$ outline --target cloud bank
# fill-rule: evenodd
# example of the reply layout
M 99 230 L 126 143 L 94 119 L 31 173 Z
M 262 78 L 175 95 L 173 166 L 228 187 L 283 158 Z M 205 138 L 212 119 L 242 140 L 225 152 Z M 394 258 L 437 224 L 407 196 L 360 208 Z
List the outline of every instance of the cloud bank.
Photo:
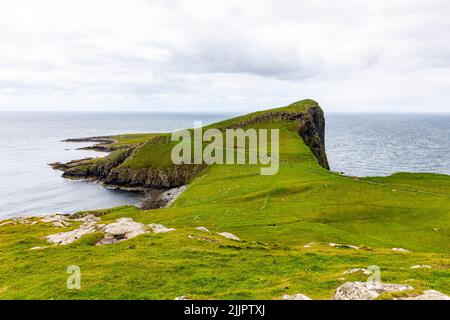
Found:
M 171 111 L 245 112 L 266 107 L 281 106 L 302 98 L 314 98 L 330 111 L 450 112 L 450 18 L 450 2 L 443 0 L 411 0 L 343 1 L 321 0 L 248 1 L 220 0 L 209 1 L 83 0 L 43 0 L 37 1 L 15 0 L 0 0 L 0 110 Z

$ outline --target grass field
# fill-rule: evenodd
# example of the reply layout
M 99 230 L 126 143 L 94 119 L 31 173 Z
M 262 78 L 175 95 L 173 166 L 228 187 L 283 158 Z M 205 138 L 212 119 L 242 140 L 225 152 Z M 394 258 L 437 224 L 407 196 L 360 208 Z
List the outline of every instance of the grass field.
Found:
M 280 129 L 280 169 L 278 175 L 262 176 L 258 165 L 212 165 L 191 181 L 188 188 L 170 208 L 144 211 L 129 206 L 102 210 L 102 223 L 109 223 L 120 217 L 130 217 L 139 222 L 162 224 L 177 230 L 163 234 L 146 234 L 116 244 L 100 246 L 93 245 L 102 235 L 94 233 L 66 246 L 52 246 L 39 250 L 29 250 L 33 247 L 48 245 L 42 237 L 62 231 L 50 224 L 40 223 L 33 225 L 0 225 L 0 299 L 172 299 L 183 294 L 193 299 L 278 299 L 284 294 L 303 293 L 315 299 L 331 299 L 336 288 L 346 281 L 363 281 L 368 277 L 361 274 L 341 275 L 346 269 L 380 266 L 382 281 L 392 283 L 407 283 L 419 290 L 434 289 L 450 295 L 450 176 L 434 174 L 419 174 L 401 173 L 386 177 L 356 178 L 330 172 L 318 165 L 316 159 L 289 122 L 266 122 L 256 126 Z M 159 155 L 149 143 L 140 151 L 143 156 L 134 158 L 132 165 L 141 166 L 154 160 L 165 161 L 170 148 L 158 144 Z M 66 289 L 67 269 L 69 265 L 80 265 L 82 275 L 81 290 Z M 230 240 L 215 234 L 224 231 L 234 233 L 241 241 Z M 328 246 L 330 242 L 359 246 L 360 250 Z M 412 265 L 430 264 L 431 269 L 410 269 Z M 393 247 L 405 248 L 411 252 L 392 252 Z M 142 135 L 127 139 L 142 144 Z M 200 226 L 208 228 L 211 233 L 195 230 Z

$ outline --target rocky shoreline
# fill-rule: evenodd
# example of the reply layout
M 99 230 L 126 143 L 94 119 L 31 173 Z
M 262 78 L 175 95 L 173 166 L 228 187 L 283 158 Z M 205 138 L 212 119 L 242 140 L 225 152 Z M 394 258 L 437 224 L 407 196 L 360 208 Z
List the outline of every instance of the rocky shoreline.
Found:
M 114 146 L 114 144 L 118 142 L 118 141 L 109 136 L 98 136 L 96 137 L 90 137 L 82 138 L 68 139 L 61 141 L 64 142 L 73 143 L 92 142 L 96 144 L 92 144 L 94 145 L 78 148 L 76 149 L 78 150 L 92 150 L 100 152 L 111 152 L 120 149 L 119 147 Z
M 140 204 L 139 208 L 143 210 L 149 210 L 167 207 L 175 201 L 178 196 L 187 189 L 186 185 L 173 188 L 154 188 L 139 186 L 132 186 L 124 184 L 117 184 L 111 183 L 103 179 L 96 175 L 92 175 L 83 177 L 79 177 L 65 174 L 68 170 L 79 167 L 79 166 L 88 165 L 97 158 L 88 157 L 82 159 L 72 160 L 66 163 L 58 162 L 47 164 L 55 170 L 64 171 L 63 177 L 72 180 L 83 180 L 98 183 L 109 189 L 114 189 L 132 192 L 137 192 L 144 193 L 144 197 Z M 92 137 L 62 140 L 62 142 L 74 143 L 83 142 L 97 142 L 94 145 L 80 148 L 76 150 L 92 150 L 100 152 L 112 152 L 121 149 L 111 145 L 118 141 L 108 136 L 103 137 Z
M 66 163 L 58 162 L 47 164 L 55 170 L 65 171 L 71 168 L 81 165 L 85 164 L 90 161 L 96 159 L 92 157 L 88 157 L 82 159 L 72 160 Z

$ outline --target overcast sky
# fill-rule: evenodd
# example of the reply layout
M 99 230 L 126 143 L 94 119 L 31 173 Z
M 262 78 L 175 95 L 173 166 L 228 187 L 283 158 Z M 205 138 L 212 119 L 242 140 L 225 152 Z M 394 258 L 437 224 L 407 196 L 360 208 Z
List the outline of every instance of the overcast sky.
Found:
M 348 1 L 325 0 L 227 1 L 73 0 L 0 0 L 0 110 L 180 111 L 241 112 L 285 105 L 293 101 L 305 98 L 315 99 L 328 111 L 450 112 L 450 0 L 362 0 Z

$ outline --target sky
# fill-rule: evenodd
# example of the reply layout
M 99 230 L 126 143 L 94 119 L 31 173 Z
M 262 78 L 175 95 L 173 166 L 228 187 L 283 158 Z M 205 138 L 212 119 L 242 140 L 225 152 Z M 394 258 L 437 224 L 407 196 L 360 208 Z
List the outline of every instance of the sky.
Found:
M 327 112 L 450 112 L 450 0 L 342 0 L 289 0 L 277 1 L 217 0 L 161 1 L 139 0 L 0 0 L 0 111 L 133 111 L 244 112 L 281 106 L 306 98 L 316 99 Z

